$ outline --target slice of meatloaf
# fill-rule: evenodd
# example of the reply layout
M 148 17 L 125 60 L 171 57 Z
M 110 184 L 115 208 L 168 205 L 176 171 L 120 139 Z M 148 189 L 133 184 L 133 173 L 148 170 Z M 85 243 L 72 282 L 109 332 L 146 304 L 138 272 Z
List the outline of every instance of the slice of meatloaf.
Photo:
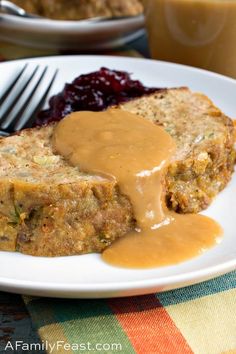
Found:
M 54 256 L 80 254 L 94 252 L 100 252 L 108 245 L 118 237 L 123 235 L 133 227 L 132 208 L 127 198 L 121 195 L 115 182 L 101 177 L 84 174 L 78 168 L 72 167 L 60 156 L 53 153 L 51 141 L 54 125 L 26 130 L 17 135 L 0 139 L 0 250 L 16 251 L 39 256 Z
M 132 112 L 152 121 L 161 126 L 175 139 L 177 145 L 177 149 L 176 153 L 173 157 L 166 178 L 166 198 L 168 206 L 178 212 L 189 213 L 196 213 L 204 209 L 210 204 L 212 200 L 226 185 L 230 179 L 234 168 L 235 157 L 234 142 L 234 128 L 233 121 L 227 117 L 213 104 L 209 98 L 202 94 L 192 92 L 186 87 L 175 89 L 169 89 L 122 104 L 120 108 Z
M 117 238 L 122 236 L 135 226 L 132 207 L 127 197 L 120 194 L 119 189 L 115 182 L 101 177 L 86 174 L 71 166 L 60 156 L 54 153 L 51 141 L 54 125 L 45 127 L 25 130 L 18 135 L 0 139 L 0 249 L 41 256 L 56 256 L 100 252 Z M 196 212 L 206 207 L 212 199 L 227 183 L 232 173 L 235 155 L 233 148 L 233 122 L 220 112 L 205 96 L 193 93 L 185 88 L 167 90 L 125 103 L 120 108 L 136 113 L 161 125 L 170 133 L 177 143 L 177 151 L 173 158 L 166 177 L 166 193 L 169 206 L 180 212 Z

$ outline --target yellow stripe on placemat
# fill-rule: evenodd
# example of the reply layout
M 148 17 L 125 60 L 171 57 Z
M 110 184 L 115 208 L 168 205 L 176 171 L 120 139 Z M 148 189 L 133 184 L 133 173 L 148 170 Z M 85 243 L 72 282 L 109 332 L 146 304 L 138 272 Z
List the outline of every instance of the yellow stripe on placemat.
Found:
M 62 325 L 57 323 L 52 324 L 41 327 L 38 331 L 41 339 L 45 346 L 47 353 L 54 354 L 54 353 L 61 354 L 72 354 L 75 352 L 69 347 L 71 347 L 69 342 L 67 338 L 65 337 Z
M 56 323 L 55 314 L 51 307 L 49 306 L 46 307 L 42 305 L 38 305 L 40 306 L 33 312 L 33 322 L 35 322 L 37 326 L 38 332 L 42 341 L 44 348 L 45 352 L 52 354 L 56 353 L 59 354 L 64 354 L 65 350 L 64 345 L 68 345 L 68 338 L 66 338 L 63 327 L 61 323 Z M 37 297 L 23 296 L 23 299 L 30 313 L 30 306 L 41 299 Z M 67 348 L 66 353 L 68 354 L 72 354 L 75 352 L 69 348 Z
M 236 289 L 232 289 L 227 291 L 199 298 L 183 303 L 167 306 L 166 310 L 169 314 L 185 338 L 195 354 L 210 354 L 235 353 L 236 345 Z

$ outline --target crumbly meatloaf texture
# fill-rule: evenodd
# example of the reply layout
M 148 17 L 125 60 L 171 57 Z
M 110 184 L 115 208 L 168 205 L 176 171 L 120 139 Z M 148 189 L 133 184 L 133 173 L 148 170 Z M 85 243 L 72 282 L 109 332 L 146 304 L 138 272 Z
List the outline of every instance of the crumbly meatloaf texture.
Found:
M 53 154 L 51 140 L 54 125 L 37 129 L 25 130 L 18 135 L 0 139 L 0 235 L 0 250 L 19 251 L 23 253 L 41 256 L 57 256 L 79 254 L 94 252 L 100 252 L 113 241 L 133 228 L 132 208 L 127 198 L 119 193 L 117 185 L 112 181 L 97 176 L 87 175 L 79 171 L 79 169 L 68 165 L 61 156 Z
M 20 6 L 30 13 L 34 13 L 42 16 L 54 19 L 65 20 L 77 20 L 100 16 L 106 16 L 110 17 L 115 16 L 132 16 L 140 14 L 143 12 L 143 8 L 141 0 L 106 0 L 13 0 L 13 2 Z
M 235 141 L 233 121 L 222 113 L 212 102 L 209 98 L 202 94 L 192 92 L 186 87 L 175 89 L 169 89 L 131 101 L 120 106 L 121 108 L 142 116 L 150 120 L 163 127 L 174 139 L 177 145 L 177 149 L 176 153 L 173 157 L 166 176 L 166 197 L 167 205 L 172 209 L 178 212 L 187 213 L 196 213 L 208 207 L 213 199 L 226 185 L 230 180 L 234 167 L 235 158 L 234 141 Z
M 100 252 L 117 238 L 122 236 L 134 227 L 135 223 L 131 205 L 127 197 L 120 194 L 119 189 L 115 182 L 98 176 L 88 175 L 71 166 L 60 156 L 55 154 L 51 143 L 54 125 L 23 131 L 18 135 L 0 139 L 0 250 L 19 251 L 23 253 L 40 256 L 57 256 Z M 209 99 L 202 95 L 193 93 L 185 88 L 164 90 L 124 104 L 119 107 L 136 113 L 161 125 L 172 135 L 177 145 L 177 151 L 170 164 L 166 178 L 166 196 L 168 204 L 171 208 L 180 212 L 197 212 L 207 207 L 213 198 L 228 183 L 233 170 L 235 155 L 233 147 L 234 141 L 233 123 L 215 107 Z

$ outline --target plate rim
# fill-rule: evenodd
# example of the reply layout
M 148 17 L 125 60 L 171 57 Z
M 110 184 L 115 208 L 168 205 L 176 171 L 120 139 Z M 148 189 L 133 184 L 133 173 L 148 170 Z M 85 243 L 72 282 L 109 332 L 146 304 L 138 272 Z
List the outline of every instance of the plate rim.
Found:
M 93 32 L 96 30 L 106 30 L 110 28 L 122 27 L 127 26 L 135 27 L 136 30 L 138 25 L 140 29 L 143 28 L 145 24 L 145 19 L 143 14 L 135 16 L 129 18 L 113 20 L 106 21 L 96 22 L 89 24 L 83 23 L 79 21 L 73 20 L 58 20 L 46 18 L 39 19 L 22 17 L 9 14 L 1 14 L 1 17 L 3 20 L 2 26 L 12 25 L 17 26 L 23 26 L 22 29 L 30 28 L 32 30 L 38 29 L 39 31 L 41 27 L 44 33 L 47 30 L 63 30 L 63 32 L 77 31 L 78 29 L 81 33 L 86 32 Z
M 16 44 L 36 48 L 53 50 L 76 50 L 89 51 L 94 50 L 101 51 L 120 47 L 125 44 L 137 39 L 141 34 L 141 29 L 144 33 L 145 24 L 144 15 L 135 16 L 127 19 L 123 19 L 112 21 L 97 22 L 92 24 L 83 24 L 78 21 L 67 21 L 47 19 L 42 19 L 38 20 L 18 17 L 13 15 L 5 14 L 0 14 L 0 29 L 0 39 Z M 30 36 L 26 35 L 30 32 Z
M 117 59 L 123 61 L 131 61 L 150 62 L 158 64 L 165 66 L 169 66 L 195 72 L 200 73 L 228 81 L 236 85 L 236 79 L 222 74 L 205 69 L 196 67 L 189 65 L 183 64 L 167 61 L 141 57 L 116 56 L 111 55 L 87 54 L 80 54 L 58 55 L 52 55 L 48 55 L 33 57 L 26 57 L 18 59 L 12 59 L 0 62 L 0 67 L 11 63 L 24 62 L 28 60 L 31 62 L 36 61 L 52 59 L 56 59 L 60 60 L 62 59 L 77 60 L 80 58 L 88 59 L 92 58 L 94 59 L 99 58 L 108 59 Z
M 36 290 L 40 285 L 40 289 L 51 291 L 55 290 L 64 291 L 68 290 L 68 289 L 76 291 L 92 291 L 94 292 L 106 290 L 107 291 L 117 291 L 130 288 L 131 285 L 135 290 L 137 286 L 140 290 L 140 283 L 144 282 L 143 286 L 153 287 L 151 286 L 158 287 L 165 286 L 170 284 L 187 283 L 193 278 L 199 280 L 208 278 L 209 269 L 214 276 L 212 277 L 210 274 L 211 279 L 218 276 L 218 274 L 225 274 L 236 269 L 236 257 L 235 259 L 220 263 L 216 265 L 208 267 L 203 269 L 176 275 L 150 279 L 141 280 L 116 282 L 102 283 L 75 284 L 63 283 L 55 283 L 51 284 L 46 282 L 39 282 L 28 280 L 20 281 L 22 280 L 16 280 L 13 278 L 8 278 L 0 277 L 0 285 L 9 286 L 13 285 L 26 286 L 31 285 L 32 289 Z M 158 285 L 157 279 L 161 279 Z M 177 277 L 179 280 L 175 281 Z

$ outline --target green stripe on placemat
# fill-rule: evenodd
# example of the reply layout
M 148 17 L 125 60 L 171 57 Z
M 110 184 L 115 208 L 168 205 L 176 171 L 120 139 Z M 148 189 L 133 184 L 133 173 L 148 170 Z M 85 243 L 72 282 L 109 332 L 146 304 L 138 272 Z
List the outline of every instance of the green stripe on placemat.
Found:
M 198 284 L 175 290 L 157 294 L 158 298 L 164 307 L 165 306 L 172 305 L 188 301 L 205 296 L 236 288 L 236 271 L 232 272 L 224 275 L 211 280 L 203 282 Z
M 113 313 L 106 300 L 74 300 L 70 299 L 66 300 L 43 298 L 30 298 L 32 299 L 27 298 L 26 305 L 36 325 L 43 340 L 47 340 L 50 341 L 49 326 L 53 332 L 53 327 L 58 323 L 68 343 L 91 343 L 91 347 L 93 347 L 98 343 L 105 343 L 109 345 L 116 343 L 121 345 L 123 352 L 130 353 L 135 353 L 129 340 Z M 45 331 L 42 330 L 45 326 Z

